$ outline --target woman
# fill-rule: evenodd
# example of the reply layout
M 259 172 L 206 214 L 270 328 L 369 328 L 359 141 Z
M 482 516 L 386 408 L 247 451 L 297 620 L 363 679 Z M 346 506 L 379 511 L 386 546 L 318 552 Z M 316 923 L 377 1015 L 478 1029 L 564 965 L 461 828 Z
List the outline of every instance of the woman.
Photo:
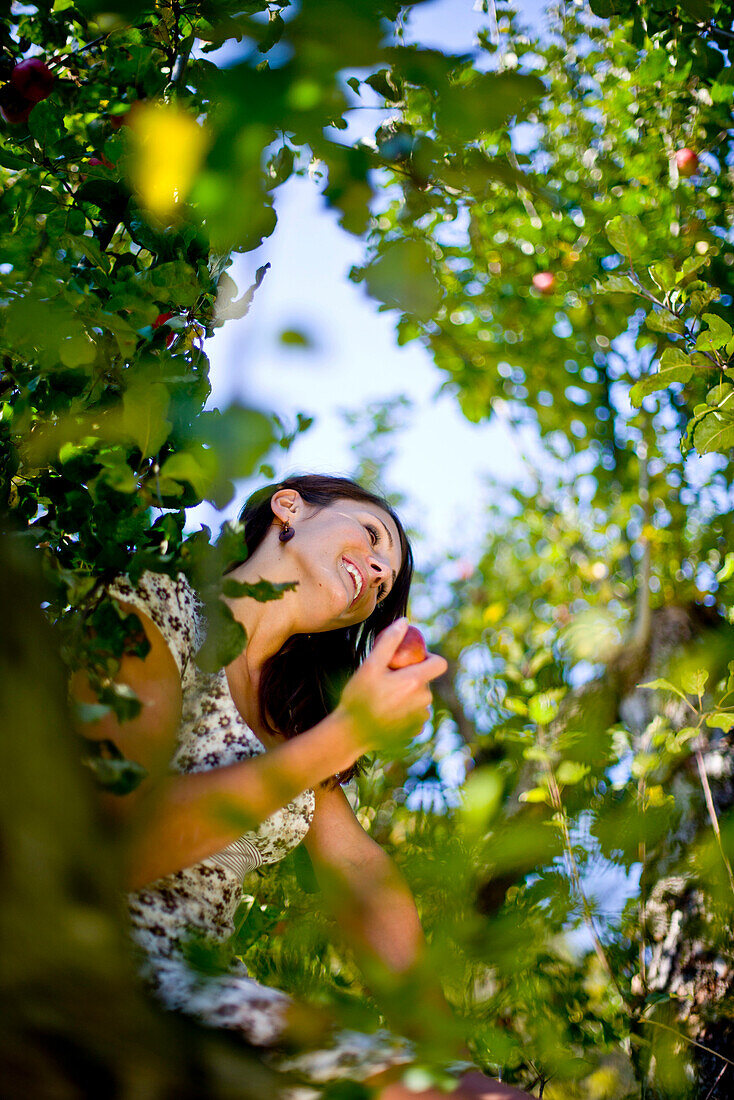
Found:
M 425 945 L 413 899 L 389 857 L 361 828 L 339 786 L 366 752 L 414 735 L 427 720 L 431 699 L 429 684 L 447 668 L 436 654 L 409 668 L 393 670 L 388 666 L 408 627 L 404 614 L 412 570 L 411 549 L 397 516 L 386 502 L 345 479 L 311 475 L 290 478 L 250 499 L 241 514 L 248 556 L 229 570 L 228 579 L 240 582 L 296 582 L 281 598 L 261 604 L 248 596 L 228 598 L 233 617 L 245 627 L 248 645 L 226 669 L 207 675 L 194 662 L 206 629 L 197 600 L 185 578 L 145 573 L 137 587 L 120 578 L 109 589 L 125 610 L 138 615 L 151 647 L 145 658 L 124 657 L 118 679 L 133 689 L 143 703 L 139 716 L 119 726 L 111 717 L 97 722 L 86 735 L 112 739 L 128 758 L 144 764 L 149 776 L 132 796 L 111 800 L 113 812 L 128 821 L 132 924 L 135 938 L 144 951 L 146 975 L 166 1006 L 191 1013 L 210 1025 L 238 1029 L 254 1044 L 273 1047 L 298 1026 L 298 1009 L 285 994 L 255 982 L 238 962 L 224 975 L 204 977 L 186 963 L 192 935 L 223 943 L 230 936 L 244 873 L 277 860 L 304 840 L 319 879 L 328 887 L 337 875 L 340 916 L 358 952 L 408 981 L 419 968 Z M 316 1080 L 335 1076 L 358 1057 L 364 1077 L 407 1060 L 406 1046 L 377 1036 L 361 1045 L 346 1033 L 336 1036 L 329 1049 L 293 1063 Z M 456 1096 L 509 1097 L 523 1094 L 476 1074 L 459 1084 Z M 395 1082 L 382 1090 L 386 1100 L 417 1096 Z M 76 696 L 90 698 L 88 686 L 75 684 Z M 449 1014 L 438 992 L 435 1011 Z

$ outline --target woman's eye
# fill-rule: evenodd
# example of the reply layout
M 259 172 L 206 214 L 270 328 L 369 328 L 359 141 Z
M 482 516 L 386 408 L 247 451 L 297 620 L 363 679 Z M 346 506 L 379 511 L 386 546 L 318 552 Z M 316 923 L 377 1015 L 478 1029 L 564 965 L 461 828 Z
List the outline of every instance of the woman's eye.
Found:
M 371 542 L 374 547 L 379 540 L 379 534 L 376 528 L 370 525 L 365 525 L 366 529 L 369 533 Z
M 380 584 L 377 593 L 377 602 L 379 603 L 385 597 L 386 593 L 386 587 L 384 584 Z

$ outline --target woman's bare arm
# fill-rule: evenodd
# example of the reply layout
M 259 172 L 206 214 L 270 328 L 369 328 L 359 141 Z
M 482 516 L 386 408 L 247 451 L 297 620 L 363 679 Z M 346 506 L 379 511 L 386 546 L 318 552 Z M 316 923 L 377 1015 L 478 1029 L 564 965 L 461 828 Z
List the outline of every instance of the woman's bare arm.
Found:
M 426 963 L 426 944 L 412 893 L 388 855 L 364 832 L 341 790 L 318 791 L 315 817 L 305 842 L 314 863 L 317 878 L 346 938 L 355 949 L 368 978 L 380 978 L 371 962 L 389 973 L 385 989 L 395 1000 L 397 1015 L 393 1022 L 398 1032 L 431 1042 L 435 1054 L 437 1042 L 446 1049 L 447 1058 L 472 1059 L 464 1045 L 463 1031 Z M 448 1095 L 457 1100 L 521 1100 L 529 1095 L 476 1072 L 468 1073 L 450 1094 L 432 1088 L 416 1093 L 397 1081 L 379 1090 L 379 1100 L 440 1100 Z M 381 1076 L 389 1078 L 400 1072 L 398 1067 L 370 1081 L 378 1089 Z
M 144 704 L 137 718 L 120 724 L 111 714 L 83 728 L 86 737 L 112 740 L 126 757 L 143 765 L 150 775 L 133 794 L 122 797 L 104 796 L 111 813 L 128 825 L 129 884 L 133 889 L 215 854 L 303 792 L 345 769 L 374 744 L 374 727 L 387 723 L 390 712 L 402 713 L 403 721 L 420 713 L 426 686 L 417 678 L 409 679 L 410 668 L 386 674 L 392 677 L 380 694 L 384 717 L 371 711 L 371 722 L 342 706 L 309 731 L 262 754 L 236 764 L 183 775 L 170 774 L 167 766 L 174 749 L 181 711 L 181 684 L 175 661 L 157 626 L 136 608 L 123 604 L 124 609 L 139 616 L 151 646 L 146 658 L 124 657 L 116 681 L 130 685 Z M 363 666 L 359 673 L 365 681 L 364 688 L 351 691 L 357 701 L 370 698 L 381 675 L 404 632 L 398 627 L 369 667 Z M 95 695 L 83 675 L 74 676 L 71 693 L 81 701 L 95 701 Z
M 320 888 L 352 946 L 395 973 L 405 972 L 419 964 L 425 954 L 425 940 L 413 896 L 392 859 L 361 827 L 341 789 L 322 789 L 316 793 L 316 810 L 305 844 L 311 857 Z
M 305 843 L 311 856 L 319 885 L 348 945 L 352 948 L 369 987 L 377 997 L 391 1025 L 404 1035 L 439 1045 L 448 1060 L 467 1057 L 464 1028 L 447 1002 L 427 958 L 427 945 L 412 892 L 389 855 L 363 830 L 341 790 L 318 791 L 314 819 Z

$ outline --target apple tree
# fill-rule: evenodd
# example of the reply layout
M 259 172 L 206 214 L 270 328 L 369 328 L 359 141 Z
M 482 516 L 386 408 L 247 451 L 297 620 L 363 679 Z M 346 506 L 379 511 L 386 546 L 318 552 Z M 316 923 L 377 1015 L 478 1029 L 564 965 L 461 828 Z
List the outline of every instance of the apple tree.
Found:
M 22 667 L 20 703 L 8 713 L 8 729 L 26 728 L 28 741 L 17 744 L 17 778 L 39 786 L 33 797 L 14 799 L 7 824 L 10 838 L 39 837 L 37 847 L 21 844 L 13 886 L 28 909 L 4 901 L 3 920 L 19 964 L 6 973 L 18 1024 L 4 1048 L 26 1052 L 11 1063 L 22 1091 L 172 1094 L 199 1087 L 212 1096 L 266 1094 L 269 1079 L 218 1039 L 191 1038 L 148 1019 L 120 958 L 116 905 L 120 852 L 94 816 L 88 788 L 68 764 L 76 749 L 59 695 L 60 673 L 49 673 L 48 696 L 39 690 L 35 719 L 28 687 L 38 646 L 57 648 L 69 668 L 86 667 L 99 696 L 97 705 L 75 709 L 82 724 L 111 707 L 121 720 L 136 713 L 140 703 L 113 679 L 123 652 L 144 654 L 145 641 L 105 594 L 107 581 L 119 573 L 186 572 L 207 605 L 210 629 L 201 661 L 214 668 L 234 658 L 246 640 L 218 598 L 222 566 L 241 545 L 241 530 L 229 525 L 215 545 L 208 530 L 186 532 L 186 510 L 204 499 L 222 507 L 232 499 L 237 478 L 267 469 L 269 453 L 292 435 L 276 417 L 245 406 L 211 409 L 206 340 L 219 325 L 246 316 L 267 273 L 263 264 L 252 287 L 238 287 L 228 273 L 232 255 L 258 246 L 276 226 L 277 188 L 294 173 L 313 173 L 347 233 L 362 235 L 369 229 L 380 169 L 397 155 L 377 142 L 345 142 L 346 114 L 358 92 L 395 98 L 400 82 L 445 92 L 454 117 L 464 109 L 448 79 L 458 60 L 437 50 L 402 45 L 394 30 L 402 5 L 391 0 L 230 3 L 56 0 L 21 6 L 3 0 L 0 30 L 0 233 L 0 516 L 8 541 L 2 573 L 15 597 L 6 643 Z M 141 780 L 141 769 L 110 745 L 84 746 L 85 765 L 107 789 L 124 796 Z M 310 899 L 307 868 L 295 866 L 294 902 L 251 906 L 239 951 Z M 498 126 L 507 124 L 543 90 L 534 75 L 508 81 L 487 76 Z M 36 848 L 57 862 L 43 904 L 33 909 Z M 274 935 L 273 963 L 294 958 L 280 932 Z M 356 1010 L 378 1020 L 377 1011 L 358 990 L 350 1001 Z M 291 985 L 308 987 L 300 947 Z M 345 977 L 327 987 L 344 1012 Z M 25 612 L 41 603 L 54 633 Z M 54 941 L 58 966 L 51 967 L 48 927 L 63 929 Z M 95 892 L 88 882 L 108 867 L 112 880 Z M 309 991 L 323 1000 L 328 983 L 320 972 Z M 252 598 L 278 598 L 279 590 L 260 586 Z M 87 808 L 65 819 L 64 806 L 79 801 Z M 104 1001 L 105 977 L 120 996 Z M 43 729 L 47 719 L 56 735 L 51 749 Z M 70 1007 L 68 989 L 87 991 Z M 398 264 L 413 263 L 410 241 Z M 418 294 L 426 263 L 419 252 Z M 216 965 L 202 946 L 201 966 Z
M 676 5 L 679 18 L 668 19 L 670 5 L 597 3 L 594 13 L 619 16 L 607 24 L 581 5 L 559 5 L 542 35 L 530 35 L 507 5 L 495 5 L 477 58 L 458 60 L 445 80 L 478 106 L 454 116 L 444 89 L 404 80 L 376 142 L 394 166 L 365 264 L 353 273 L 387 308 L 398 310 L 397 339 L 423 342 L 469 420 L 497 417 L 536 436 L 539 456 L 524 488 L 496 491 L 485 552 L 471 577 L 454 576 L 450 604 L 424 597 L 454 677 L 439 689 L 445 717 L 475 764 L 447 851 L 455 882 L 474 886 L 476 907 L 460 915 L 446 893 L 436 898 L 434 939 L 464 944 L 473 1015 L 486 1010 L 485 1052 L 519 1081 L 549 1080 L 545 1095 L 725 1096 L 730 1069 L 733 962 L 728 933 L 732 909 L 731 686 L 731 450 L 734 440 L 731 295 L 731 68 L 726 64 L 732 26 L 728 5 Z M 542 99 L 519 109 L 510 132 L 496 125 L 492 102 L 482 95 L 487 66 L 510 86 L 524 75 L 543 81 Z M 448 797 L 438 757 L 423 775 Z M 425 827 L 426 851 L 446 830 L 445 819 Z M 445 592 L 439 569 L 430 587 Z M 476 908 L 488 916 L 479 933 Z

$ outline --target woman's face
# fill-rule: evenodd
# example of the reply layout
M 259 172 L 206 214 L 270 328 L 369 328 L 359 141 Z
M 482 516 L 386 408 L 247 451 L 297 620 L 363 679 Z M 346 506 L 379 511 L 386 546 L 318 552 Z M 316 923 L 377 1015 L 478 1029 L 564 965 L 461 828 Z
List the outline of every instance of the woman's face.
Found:
M 295 513 L 281 515 L 274 509 L 281 520 L 288 519 L 295 531 L 293 539 L 283 545 L 284 561 L 296 567 L 298 586 L 296 593 L 302 632 L 312 633 L 341 628 L 365 621 L 389 592 L 403 561 L 397 526 L 391 516 L 379 506 L 350 500 L 338 500 L 324 507 L 310 506 L 297 497 Z

